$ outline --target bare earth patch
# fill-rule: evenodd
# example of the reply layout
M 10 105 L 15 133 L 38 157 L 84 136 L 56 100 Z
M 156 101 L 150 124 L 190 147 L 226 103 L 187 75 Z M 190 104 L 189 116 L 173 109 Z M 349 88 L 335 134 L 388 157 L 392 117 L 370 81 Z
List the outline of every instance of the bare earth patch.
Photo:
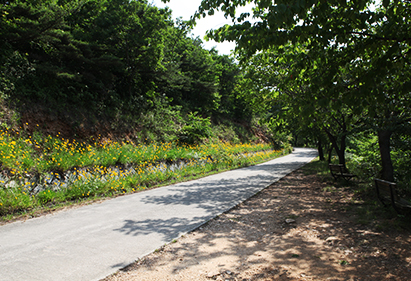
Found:
M 306 175 L 299 169 L 228 212 L 209 222 L 205 225 L 129 266 L 115 274 L 104 279 L 104 281 L 125 280 L 255 280 L 411 280 L 411 236 L 409 231 L 401 230 L 378 231 L 370 226 L 356 223 L 355 203 L 352 199 L 352 191 L 348 188 L 334 189 L 314 175 Z

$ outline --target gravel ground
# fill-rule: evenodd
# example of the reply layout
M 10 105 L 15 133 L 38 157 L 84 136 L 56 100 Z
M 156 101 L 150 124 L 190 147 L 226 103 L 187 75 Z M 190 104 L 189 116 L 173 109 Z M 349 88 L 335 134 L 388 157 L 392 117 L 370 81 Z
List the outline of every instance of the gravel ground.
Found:
M 353 191 L 349 188 L 335 188 L 333 182 L 324 181 L 316 176 L 304 174 L 303 170 L 297 170 L 228 212 L 210 221 L 205 225 L 132 264 L 115 274 L 104 279 L 104 281 L 125 280 L 196 280 L 200 281 L 204 280 L 411 280 L 411 236 L 409 230 L 377 227 L 379 222 L 365 223 L 359 224 L 358 209 L 362 203 L 354 198 Z M 395 218 L 389 224 L 395 225 Z

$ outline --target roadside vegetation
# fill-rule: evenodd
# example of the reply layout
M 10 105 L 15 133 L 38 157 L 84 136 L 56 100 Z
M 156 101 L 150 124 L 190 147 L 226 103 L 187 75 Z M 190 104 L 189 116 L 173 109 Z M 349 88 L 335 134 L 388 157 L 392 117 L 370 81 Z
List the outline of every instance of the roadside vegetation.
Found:
M 251 165 L 277 157 L 290 152 L 290 147 L 279 150 L 274 150 L 271 144 L 235 144 L 211 139 L 200 144 L 188 144 L 176 142 L 136 144 L 129 141 L 123 142 L 93 139 L 89 143 L 65 139 L 58 136 L 49 136 L 43 137 L 39 134 L 24 136 L 15 132 L 2 131 L 0 135 L 0 156 L 2 160 L 2 173 L 0 177 L 0 214 L 5 221 L 17 215 L 27 214 L 71 204 L 131 193 L 158 186 L 200 177 L 208 174 Z

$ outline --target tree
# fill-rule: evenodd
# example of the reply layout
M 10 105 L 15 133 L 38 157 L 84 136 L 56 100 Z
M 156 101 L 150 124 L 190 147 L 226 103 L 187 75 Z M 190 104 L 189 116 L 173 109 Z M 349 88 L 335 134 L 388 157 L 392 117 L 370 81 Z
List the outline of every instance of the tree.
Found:
M 9 81 L 14 87 L 14 91 L 8 93 L 25 105 L 39 103 L 59 109 L 72 109 L 83 108 L 108 112 L 107 108 L 120 108 L 127 111 L 138 110 L 145 106 L 148 98 L 145 94 L 155 90 L 154 80 L 157 70 L 162 67 L 164 35 L 165 27 L 170 24 L 168 10 L 159 10 L 144 1 L 106 0 L 102 1 L 91 0 L 87 1 L 76 0 L 52 1 L 21 1 L 8 2 L 2 5 L 0 22 L 2 39 L 0 55 L 3 81 Z M 19 74 L 12 70 L 18 68 Z
M 164 49 L 164 57 L 163 61 L 164 69 L 158 72 L 159 76 L 157 79 L 157 91 L 169 97 L 174 105 L 181 105 L 189 111 L 197 111 L 202 114 L 209 116 L 218 109 L 220 102 L 220 96 L 218 92 L 219 75 L 212 54 L 208 51 L 202 48 L 202 41 L 198 38 L 193 38 L 189 37 L 183 23 L 180 23 L 179 27 L 169 27 Z
M 322 70 L 327 71 L 326 67 L 321 67 L 320 61 L 302 64 L 306 53 L 303 46 L 286 45 L 264 51 L 253 56 L 244 64 L 246 73 L 257 94 L 252 95 L 250 102 L 257 104 L 262 112 L 268 112 L 267 117 L 274 120 L 269 122 L 279 130 L 287 130 L 304 137 L 311 139 L 318 147 L 320 155 L 324 158 L 322 152 L 324 140 L 324 136 L 328 136 L 330 142 L 337 153 L 340 163 L 345 164 L 346 137 L 349 136 L 352 125 L 350 115 L 350 110 L 335 101 L 339 101 L 339 96 L 329 92 L 327 87 L 314 87 L 313 84 L 320 85 L 320 79 L 324 74 Z
M 408 122 L 409 118 L 403 109 L 409 106 L 409 84 L 402 78 L 401 73 L 409 73 L 410 65 L 407 55 L 410 49 L 411 35 L 410 20 L 411 6 L 409 1 L 383 1 L 383 5 L 375 11 L 369 9 L 370 1 L 261 1 L 253 1 L 256 6 L 253 11 L 253 16 L 258 20 L 252 24 L 246 20 L 246 14 L 235 16 L 236 7 L 252 2 L 244 0 L 230 1 L 215 0 L 209 1 L 203 0 L 195 17 L 206 16 L 207 12 L 212 14 L 215 9 L 220 9 L 233 19 L 233 24 L 209 32 L 209 36 L 218 41 L 227 40 L 236 40 L 239 54 L 245 59 L 259 50 L 267 50 L 274 46 L 282 46 L 290 42 L 304 44 L 307 51 L 306 55 L 309 60 L 317 62 L 323 66 L 328 65 L 323 72 L 323 76 L 316 75 L 315 79 L 311 79 L 310 92 L 325 91 L 323 97 L 316 95 L 310 100 L 326 104 L 332 102 L 336 108 L 345 105 L 355 116 L 364 116 L 364 111 L 369 120 L 378 116 L 382 117 L 381 122 L 374 120 L 373 125 L 381 137 L 380 146 L 384 179 L 393 180 L 393 171 L 389 151 L 389 139 L 391 135 L 384 124 L 394 115 L 401 118 L 400 123 Z M 396 105 L 396 110 L 378 114 L 388 101 Z M 312 103 L 307 103 L 304 111 L 313 113 L 316 108 Z
M 240 86 L 244 79 L 244 74 L 238 63 L 234 59 L 234 58 L 227 55 L 219 55 L 216 51 L 212 51 L 211 54 L 216 64 L 216 72 L 218 75 L 218 90 L 220 98 L 220 105 L 217 111 L 213 113 L 213 116 L 237 120 L 238 121 L 250 121 L 251 118 L 254 112 L 250 104 L 247 100 L 245 95 L 242 92 Z

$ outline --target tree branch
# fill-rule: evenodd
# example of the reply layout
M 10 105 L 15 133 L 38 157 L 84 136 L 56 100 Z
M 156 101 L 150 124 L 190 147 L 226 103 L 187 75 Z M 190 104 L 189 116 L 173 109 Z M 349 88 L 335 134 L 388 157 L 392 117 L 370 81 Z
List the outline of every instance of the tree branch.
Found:
M 377 35 L 366 32 L 359 32 L 351 31 L 353 32 L 349 32 L 349 34 L 353 34 L 360 35 L 368 37 L 372 37 L 375 39 L 385 41 L 391 41 L 402 42 L 406 42 L 410 41 L 411 43 L 411 37 L 402 38 L 392 37 L 387 37 L 377 36 Z

